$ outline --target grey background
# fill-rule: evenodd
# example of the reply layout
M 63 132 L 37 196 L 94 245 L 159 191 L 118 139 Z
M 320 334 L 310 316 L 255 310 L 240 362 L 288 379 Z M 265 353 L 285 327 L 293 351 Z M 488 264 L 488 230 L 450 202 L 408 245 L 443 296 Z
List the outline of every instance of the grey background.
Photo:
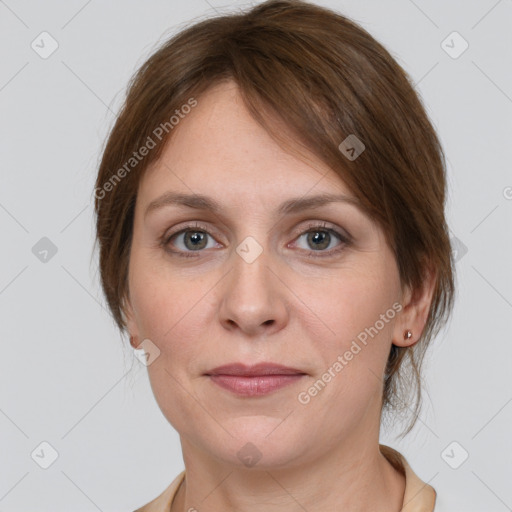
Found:
M 247 2 L 209 0 L 126 2 L 0 0 L 0 146 L 1 150 L 0 225 L 3 249 L 0 253 L 0 318 L 2 355 L 0 363 L 0 511 L 130 511 L 157 496 L 183 468 L 178 435 L 162 415 L 152 395 L 145 367 L 134 357 L 126 339 L 120 337 L 108 315 L 99 285 L 96 256 L 93 252 L 93 185 L 100 152 L 124 95 L 127 80 L 161 42 L 192 20 L 246 6 Z M 447 214 L 457 252 L 457 302 L 452 321 L 432 346 L 426 361 L 424 409 L 415 430 L 401 442 L 391 432 L 382 434 L 381 442 L 399 448 L 420 478 L 434 485 L 450 511 L 512 511 L 512 391 L 511 366 L 512 270 L 512 175 L 511 171 L 512 99 L 512 1 L 341 0 L 315 2 L 338 10 L 358 22 L 387 47 L 414 80 L 448 155 L 449 191 Z M 45 30 L 58 42 L 58 49 L 44 60 L 30 45 Z M 452 57 L 441 43 L 455 30 L 470 44 L 466 51 L 454 59 L 462 40 L 447 39 Z M 52 452 L 42 441 L 54 447 L 59 456 L 47 470 L 40 467 Z M 47 236 L 58 252 L 41 253 L 48 245 Z M 449 466 L 460 464 L 465 450 L 470 455 L 456 470 Z

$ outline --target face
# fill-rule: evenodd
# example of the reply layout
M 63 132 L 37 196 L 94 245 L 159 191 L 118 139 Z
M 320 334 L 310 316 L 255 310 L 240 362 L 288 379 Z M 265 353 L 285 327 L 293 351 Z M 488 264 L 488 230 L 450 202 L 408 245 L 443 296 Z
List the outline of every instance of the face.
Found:
M 196 107 L 177 126 L 159 161 L 147 170 L 139 186 L 130 259 L 128 326 L 138 345 L 144 340 L 158 356 L 147 366 L 152 389 L 161 410 L 185 443 L 211 459 L 242 466 L 245 452 L 260 458 L 258 465 L 272 467 L 303 463 L 333 450 L 343 439 L 358 444 L 375 440 L 379 429 L 383 372 L 393 339 L 401 338 L 402 292 L 395 260 L 380 228 L 352 200 L 353 196 L 336 173 L 318 160 L 309 164 L 281 148 L 247 112 L 233 82 L 215 86 L 200 98 Z M 291 377 L 212 377 L 211 371 L 222 365 L 239 362 L 249 366 L 262 362 L 283 365 L 300 371 Z M 203 202 L 163 201 L 161 197 L 168 193 L 207 197 L 219 207 L 214 212 Z M 347 201 L 322 201 L 317 205 L 292 203 L 323 194 L 343 196 Z

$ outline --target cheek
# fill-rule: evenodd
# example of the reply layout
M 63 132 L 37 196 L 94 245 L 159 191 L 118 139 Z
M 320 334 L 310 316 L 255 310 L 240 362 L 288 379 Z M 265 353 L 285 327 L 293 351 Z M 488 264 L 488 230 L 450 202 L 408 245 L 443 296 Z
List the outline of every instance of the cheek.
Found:
M 194 281 L 181 279 L 178 274 L 172 274 L 160 264 L 153 264 L 148 257 L 142 265 L 144 254 L 133 257 L 131 270 L 130 289 L 131 297 L 136 313 L 137 323 L 140 330 L 140 335 L 151 339 L 153 338 L 161 343 L 173 336 L 173 332 L 180 328 L 180 323 L 187 323 L 187 316 L 193 309 L 195 315 L 199 305 L 194 306 L 198 301 L 201 291 L 199 286 Z
M 199 302 L 200 297 L 205 294 L 196 285 L 192 286 L 189 281 L 165 280 L 154 274 L 147 272 L 138 275 L 133 281 L 133 301 L 137 308 L 137 318 L 141 339 L 147 338 L 158 347 L 159 355 L 147 368 L 150 384 L 156 401 L 160 409 L 171 425 L 179 431 L 184 432 L 190 428 L 184 420 L 201 413 L 196 408 L 196 401 L 190 399 L 194 392 L 193 383 L 190 382 L 190 376 L 197 372 L 195 362 L 201 359 L 202 348 L 200 340 L 204 338 L 204 328 L 201 335 L 201 325 L 204 325 L 205 302 Z
M 316 332 L 318 338 L 338 349 L 344 346 L 360 334 L 366 332 L 376 325 L 381 338 L 389 337 L 396 311 L 392 307 L 399 296 L 398 277 L 392 268 L 376 268 L 372 273 L 370 265 L 364 269 L 346 269 L 328 279 L 320 281 L 308 280 L 310 281 L 297 280 L 293 287 L 299 300 L 297 303 L 303 312 L 297 315 L 307 332 Z
M 392 307 L 398 296 L 398 276 L 392 263 L 374 261 L 361 267 L 346 268 L 323 283 L 314 286 L 297 283 L 297 295 L 304 301 L 303 312 L 297 316 L 301 319 L 301 327 L 311 341 L 311 350 L 315 360 L 323 362 L 323 368 L 319 365 L 317 378 L 322 380 L 316 386 L 320 391 L 311 400 L 317 414 L 322 416 L 327 409 L 342 417 L 350 409 L 355 418 L 360 418 L 370 401 L 379 399 L 383 372 L 389 353 L 396 310 Z M 311 379 L 310 385 L 315 386 L 316 379 Z M 313 395 L 316 389 L 310 389 Z
M 176 403 L 176 393 L 179 383 L 172 382 L 171 375 L 176 377 L 179 382 L 185 383 L 191 375 L 198 374 L 197 362 L 202 360 L 201 354 L 204 349 L 203 343 L 208 342 L 214 309 L 214 305 L 208 300 L 206 294 L 212 285 L 184 278 L 177 273 L 171 275 L 167 272 L 165 276 L 160 271 L 153 269 L 133 273 L 133 296 L 132 300 L 137 312 L 137 322 L 141 339 L 148 338 L 159 348 L 159 358 L 152 364 L 148 366 L 148 372 L 158 401 L 161 401 L 161 395 L 172 389 L 173 397 L 169 397 L 172 403 Z
M 376 405 L 380 400 L 383 373 L 390 349 L 392 333 L 396 311 L 391 307 L 395 302 L 395 283 L 391 280 L 373 277 L 369 274 L 364 275 L 354 275 L 350 279 L 346 277 L 331 280 L 322 292 L 315 293 L 311 292 L 305 302 L 312 311 L 319 312 L 320 321 L 309 311 L 307 315 L 310 321 L 303 320 L 302 329 L 306 330 L 311 341 L 311 351 L 315 360 L 324 362 L 318 368 L 318 372 L 303 389 L 302 401 L 309 401 L 303 413 L 322 420 L 327 436 L 337 437 L 340 428 L 349 430 L 363 420 L 370 404 Z

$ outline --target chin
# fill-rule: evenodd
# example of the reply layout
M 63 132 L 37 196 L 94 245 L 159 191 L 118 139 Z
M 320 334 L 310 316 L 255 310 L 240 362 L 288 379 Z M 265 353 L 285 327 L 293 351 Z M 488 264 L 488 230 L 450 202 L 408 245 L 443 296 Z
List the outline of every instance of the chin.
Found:
M 293 425 L 293 431 L 290 431 L 291 422 L 286 429 L 286 419 L 263 416 L 255 416 L 251 417 L 240 417 L 227 423 L 222 423 L 229 433 L 224 436 L 222 440 L 211 440 L 208 444 L 208 450 L 227 463 L 241 467 L 260 469 L 274 469 L 282 467 L 288 467 L 304 454 L 306 447 L 304 441 L 307 436 L 306 431 L 302 432 L 297 431 L 297 424 Z

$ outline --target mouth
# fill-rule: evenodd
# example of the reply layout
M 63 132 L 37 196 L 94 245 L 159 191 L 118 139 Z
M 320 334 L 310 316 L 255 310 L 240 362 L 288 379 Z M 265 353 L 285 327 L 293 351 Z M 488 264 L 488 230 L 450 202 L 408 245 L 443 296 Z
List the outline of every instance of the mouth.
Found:
M 205 375 L 209 377 L 212 382 L 224 389 L 228 390 L 237 395 L 248 397 L 260 396 L 268 394 L 291 384 L 295 383 L 307 375 L 306 373 L 298 369 L 272 363 L 262 363 L 252 366 L 248 366 L 241 363 L 233 363 L 235 364 L 224 365 L 208 371 Z
M 209 376 L 216 375 L 225 375 L 245 377 L 258 377 L 272 375 L 305 375 L 306 373 L 301 370 L 273 363 L 265 363 L 265 362 L 250 366 L 240 363 L 234 363 L 220 366 L 209 371 L 205 374 Z

